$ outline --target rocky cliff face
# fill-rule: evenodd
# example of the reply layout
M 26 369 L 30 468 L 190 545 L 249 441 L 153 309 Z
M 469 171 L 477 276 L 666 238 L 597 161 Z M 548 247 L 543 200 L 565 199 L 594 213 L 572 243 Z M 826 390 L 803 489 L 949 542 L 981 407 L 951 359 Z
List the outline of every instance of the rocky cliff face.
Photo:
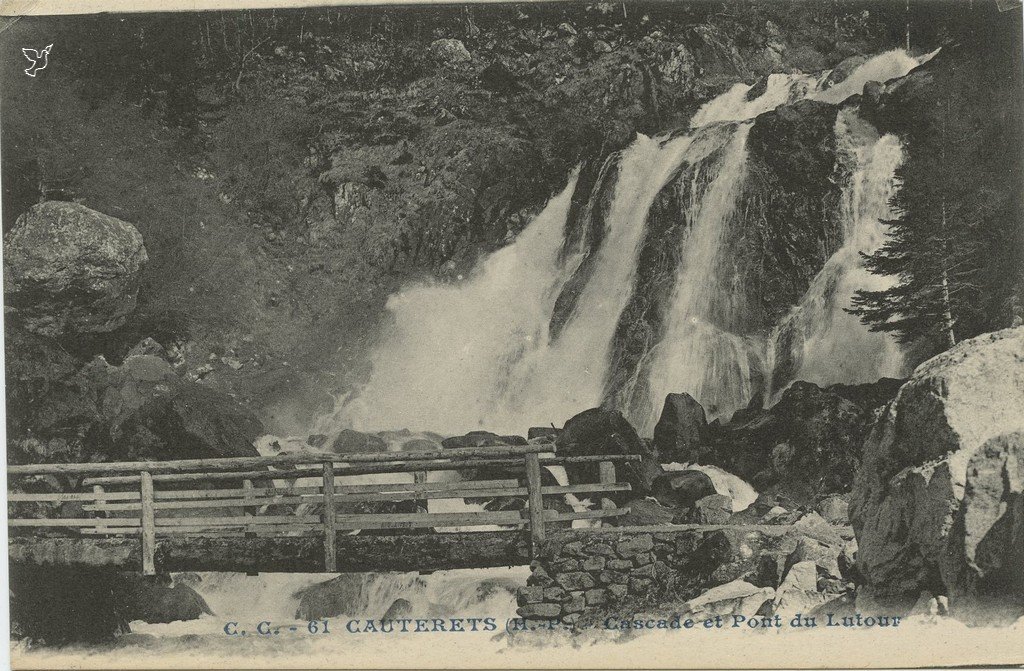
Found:
M 908 607 L 922 590 L 951 596 L 951 608 L 967 613 L 978 598 L 1003 596 L 1020 601 L 1019 580 L 1004 569 L 1020 555 L 1020 537 L 1012 530 L 1019 521 L 1019 432 L 1024 426 L 1024 329 L 1009 329 L 962 342 L 949 351 L 923 363 L 875 423 L 864 444 L 863 462 L 854 484 L 850 513 L 859 543 L 857 566 L 865 581 L 866 594 Z

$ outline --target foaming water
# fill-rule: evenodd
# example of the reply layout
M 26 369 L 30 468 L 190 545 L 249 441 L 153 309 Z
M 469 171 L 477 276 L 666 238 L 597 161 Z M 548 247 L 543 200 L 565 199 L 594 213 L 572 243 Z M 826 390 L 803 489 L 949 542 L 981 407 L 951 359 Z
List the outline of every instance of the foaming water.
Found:
M 756 501 L 758 493 L 752 486 L 742 479 L 716 466 L 692 464 L 683 464 L 675 462 L 662 465 L 666 471 L 674 471 L 695 470 L 703 472 L 711 479 L 717 493 L 728 496 L 732 499 L 732 512 L 739 512 L 746 509 Z
M 821 384 L 872 382 L 882 377 L 901 377 L 905 372 L 904 356 L 898 344 L 888 335 L 869 331 L 849 310 L 855 290 L 884 290 L 892 285 L 891 278 L 870 273 L 864 266 L 863 255 L 876 251 L 886 239 L 884 221 L 894 216 L 890 202 L 898 187 L 896 172 L 903 159 L 903 148 L 898 138 L 890 134 L 881 137 L 852 110 L 842 110 L 835 121 L 840 154 L 849 174 L 843 189 L 841 212 L 844 229 L 844 243 L 819 272 L 801 301 L 775 329 L 770 342 L 771 356 L 787 374 L 782 380 L 776 380 L 774 392 L 779 392 L 789 381 L 798 379 Z

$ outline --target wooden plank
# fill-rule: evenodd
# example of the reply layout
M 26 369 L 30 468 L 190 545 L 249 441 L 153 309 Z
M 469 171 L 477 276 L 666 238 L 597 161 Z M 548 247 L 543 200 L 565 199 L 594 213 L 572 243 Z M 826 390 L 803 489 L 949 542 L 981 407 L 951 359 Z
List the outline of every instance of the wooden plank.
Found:
M 609 461 L 599 462 L 599 481 L 602 483 L 611 483 L 615 482 L 616 475 L 614 462 Z M 601 510 L 612 510 L 616 507 L 613 501 L 606 497 L 602 497 L 600 503 Z
M 525 465 L 527 478 L 529 523 L 531 543 L 531 551 L 535 557 L 539 555 L 541 547 L 545 539 L 543 500 L 539 457 L 535 454 L 525 456 Z
M 36 519 L 22 518 L 8 519 L 8 527 L 96 527 L 109 526 L 113 520 L 106 518 L 40 518 Z M 141 520 L 128 518 L 122 519 L 116 518 L 117 525 L 137 528 L 141 526 Z
M 579 494 L 605 492 L 631 491 L 631 486 L 627 483 L 619 483 L 612 482 L 605 484 L 590 484 L 559 486 L 546 486 L 541 488 L 542 494 L 546 495 L 565 494 Z
M 184 509 L 230 508 L 243 508 L 243 516 L 255 516 L 249 510 L 254 505 L 284 504 L 295 505 L 303 503 L 318 503 L 322 501 L 322 495 L 310 496 L 251 498 L 221 499 L 195 499 L 176 501 L 159 501 L 154 504 L 155 510 Z M 124 511 L 140 509 L 140 503 L 132 502 L 117 504 L 100 504 L 84 505 L 83 509 L 90 511 Z
M 335 543 L 336 539 L 335 518 L 335 502 L 334 497 L 335 487 L 333 462 L 326 462 L 323 466 L 323 512 L 322 510 L 325 560 L 325 571 L 333 573 L 336 569 L 336 554 Z
M 245 457 L 156 461 L 69 463 L 14 465 L 8 467 L 8 475 L 79 474 L 142 471 L 152 473 L 177 473 L 203 471 L 228 471 L 267 466 L 311 464 L 320 464 L 327 460 L 342 464 L 426 461 L 440 459 L 458 460 L 514 457 L 550 451 L 550 446 L 540 445 L 501 445 L 479 448 L 456 448 L 416 452 L 357 453 L 340 455 L 315 454 L 302 452 L 268 457 Z
M 8 502 L 66 502 L 112 500 L 139 500 L 140 496 L 139 491 L 125 492 L 104 492 L 101 488 L 100 491 L 86 492 L 64 492 L 36 494 L 14 493 L 8 494 Z
M 153 488 L 152 475 L 144 470 L 141 474 L 141 511 L 142 565 L 143 575 L 155 575 L 155 534 Z
M 293 516 L 259 516 L 252 518 L 244 518 L 240 516 L 230 517 L 195 517 L 169 518 L 157 517 L 155 521 L 158 528 L 173 526 L 204 525 L 211 526 L 234 526 L 288 524 L 309 523 L 318 523 L 322 520 L 319 515 Z
M 628 508 L 617 508 L 610 510 L 592 510 L 568 513 L 559 513 L 553 510 L 546 510 L 544 514 L 544 519 L 549 522 L 582 520 L 589 519 L 601 519 L 622 516 L 629 512 Z
M 336 515 L 336 529 L 341 530 L 366 529 L 417 528 L 455 527 L 494 525 L 521 526 L 526 522 L 518 511 L 504 511 L 500 512 L 438 513 L 410 513 Z

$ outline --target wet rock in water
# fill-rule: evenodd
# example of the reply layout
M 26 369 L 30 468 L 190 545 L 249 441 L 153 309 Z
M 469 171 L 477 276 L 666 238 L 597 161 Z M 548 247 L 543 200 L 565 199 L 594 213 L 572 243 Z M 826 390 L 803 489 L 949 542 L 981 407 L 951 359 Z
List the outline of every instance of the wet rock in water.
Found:
M 833 68 L 822 83 L 821 88 L 826 90 L 839 83 L 847 79 L 854 71 L 868 60 L 867 56 L 858 54 L 846 58 Z
M 355 574 L 344 574 L 335 578 L 318 583 L 298 591 L 295 595 L 299 600 L 294 619 L 303 620 L 311 620 L 335 617 L 348 614 L 354 614 L 360 603 L 366 600 L 362 593 L 364 582 L 360 576 Z
M 642 456 L 640 461 L 616 462 L 617 479 L 631 484 L 633 497 L 646 495 L 651 489 L 651 484 L 664 470 L 658 462 L 654 450 L 638 436 L 635 430 L 619 411 L 595 408 L 580 413 L 567 421 L 556 442 L 559 456 L 572 456 L 614 454 L 632 454 Z M 590 464 L 568 464 L 566 468 L 572 482 L 598 482 L 598 464 Z
M 317 448 L 323 447 L 328 441 L 328 436 L 324 434 L 312 434 L 307 437 L 306 444 L 312 447 Z
M 758 587 L 742 580 L 735 580 L 710 589 L 699 596 L 686 602 L 680 610 L 680 614 L 696 620 L 702 620 L 719 616 L 741 615 L 747 617 L 753 617 L 767 601 L 773 600 L 776 591 L 770 587 Z
M 533 441 L 539 439 L 547 439 L 554 442 L 560 434 L 562 430 L 552 427 L 530 427 L 528 430 L 527 437 L 528 441 Z
M 415 438 L 410 440 L 403 442 L 401 446 L 401 451 L 406 452 L 417 452 L 434 451 L 439 449 L 442 447 L 440 443 L 424 438 Z
M 715 525 L 728 523 L 732 513 L 732 498 L 719 494 L 713 494 L 701 498 L 694 504 L 693 509 L 688 517 L 689 523 Z
M 503 436 L 487 431 L 471 431 L 464 435 L 446 438 L 440 442 L 444 448 L 459 448 L 482 447 L 513 445 L 527 445 L 527 440 L 520 436 Z
M 717 494 L 713 481 L 706 473 L 696 470 L 674 471 L 662 474 L 653 481 L 651 490 L 654 497 L 664 506 L 679 509 L 691 509 L 700 499 Z
M 384 614 L 382 619 L 387 620 L 399 619 L 406 617 L 412 613 L 412 604 L 408 600 L 401 598 L 397 598 L 391 605 Z
M 387 442 L 376 435 L 363 433 L 350 429 L 342 429 L 329 448 L 333 452 L 339 454 L 386 452 L 387 448 Z
M 8 317 L 18 320 L 31 332 L 53 337 L 70 334 L 107 333 L 121 327 L 135 308 L 142 270 L 148 259 L 142 236 L 133 225 L 72 202 L 50 201 L 33 206 L 19 218 L 4 240 L 4 265 L 6 306 L 14 312 Z
M 704 409 L 691 395 L 684 393 L 667 394 L 660 418 L 654 429 L 654 444 L 657 450 L 659 460 L 663 463 L 674 461 L 682 462 L 695 461 L 701 447 L 708 441 L 708 425 Z
M 976 603 L 1006 600 L 1024 604 L 1020 540 L 1008 530 L 1021 521 L 1021 479 L 1002 475 L 1020 471 L 1020 433 L 1024 428 L 1024 415 L 1021 411 L 1021 390 L 1024 386 L 1024 327 L 993 332 L 965 341 L 920 365 L 870 431 L 850 502 L 850 518 L 858 539 L 857 567 L 874 599 L 894 607 L 913 605 L 920 591 L 944 585 L 954 610 L 963 613 Z
M 164 623 L 196 619 L 205 614 L 213 614 L 205 600 L 187 583 L 175 581 L 173 585 L 170 577 L 164 574 L 151 578 L 134 574 L 122 574 L 122 581 L 119 587 L 121 591 L 119 597 L 124 604 L 124 613 L 128 620 L 140 620 L 150 623 Z

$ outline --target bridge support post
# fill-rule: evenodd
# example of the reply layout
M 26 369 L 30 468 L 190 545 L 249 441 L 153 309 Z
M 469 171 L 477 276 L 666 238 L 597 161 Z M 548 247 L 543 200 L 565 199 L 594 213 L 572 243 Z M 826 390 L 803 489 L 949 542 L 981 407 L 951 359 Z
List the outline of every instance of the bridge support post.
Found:
M 140 478 L 141 486 L 140 490 L 141 510 L 141 535 L 143 575 L 151 576 L 156 574 L 155 567 L 155 527 L 154 492 L 152 475 L 147 471 L 143 471 Z
M 323 509 L 322 516 L 324 539 L 325 571 L 334 573 L 337 569 L 336 550 L 336 533 L 335 488 L 334 467 L 333 462 L 329 461 L 323 463 Z
M 610 461 L 599 462 L 599 480 L 601 484 L 613 484 L 616 480 L 616 473 L 614 463 Z M 612 510 L 616 508 L 615 503 L 610 498 L 601 497 L 601 510 Z M 601 526 L 609 526 L 610 523 L 608 518 L 601 520 Z
M 526 472 L 528 493 L 528 506 L 531 548 L 531 552 L 534 557 L 538 556 L 545 538 L 543 500 L 539 456 L 536 452 L 525 455 Z
M 415 485 L 425 484 L 427 480 L 427 471 L 417 471 L 413 473 L 413 480 Z M 424 512 L 428 511 L 428 499 L 418 499 L 414 502 L 418 510 L 421 506 Z

